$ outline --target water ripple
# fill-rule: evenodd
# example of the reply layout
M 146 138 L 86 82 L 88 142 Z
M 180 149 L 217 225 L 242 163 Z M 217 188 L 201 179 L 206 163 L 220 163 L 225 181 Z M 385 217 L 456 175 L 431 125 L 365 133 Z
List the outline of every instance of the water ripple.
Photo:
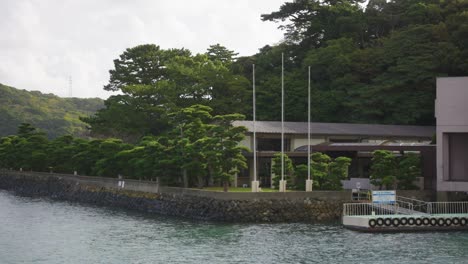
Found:
M 39 199 L 34 199 L 15 196 L 0 190 L 0 263 L 170 263 L 399 263 L 468 263 L 468 232 L 374 234 L 360 233 L 344 229 L 339 225 L 281 224 L 219 224 L 157 216 L 152 216 L 131 212 Z

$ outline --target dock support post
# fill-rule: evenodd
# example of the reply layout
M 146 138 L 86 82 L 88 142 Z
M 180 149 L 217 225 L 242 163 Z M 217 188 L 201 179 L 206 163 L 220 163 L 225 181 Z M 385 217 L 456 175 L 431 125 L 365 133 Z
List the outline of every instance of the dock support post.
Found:
M 281 192 L 285 192 L 286 190 L 286 180 L 280 180 L 279 185 L 279 191 Z
M 306 192 L 310 192 L 312 191 L 313 181 L 311 180 L 306 180 Z
M 259 181 L 255 180 L 251 182 L 252 193 L 253 192 L 258 192 L 259 190 Z

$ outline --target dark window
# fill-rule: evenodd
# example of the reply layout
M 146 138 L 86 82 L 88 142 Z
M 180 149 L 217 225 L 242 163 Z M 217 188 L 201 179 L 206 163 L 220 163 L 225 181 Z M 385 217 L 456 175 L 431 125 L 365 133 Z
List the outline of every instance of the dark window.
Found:
M 257 138 L 257 150 L 260 151 L 281 151 L 281 139 L 273 138 Z M 289 151 L 290 149 L 290 140 L 285 138 L 284 141 L 284 151 Z
M 244 168 L 240 169 L 238 176 L 239 177 L 249 177 L 250 172 L 249 171 L 249 166 L 248 168 Z
M 468 181 L 468 133 L 449 133 L 449 177 L 450 181 Z

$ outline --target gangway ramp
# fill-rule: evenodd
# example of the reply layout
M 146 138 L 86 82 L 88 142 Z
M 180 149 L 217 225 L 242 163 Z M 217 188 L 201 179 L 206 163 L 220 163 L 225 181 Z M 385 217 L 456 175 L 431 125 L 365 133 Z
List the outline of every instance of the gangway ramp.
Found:
M 392 214 L 415 215 L 427 215 L 427 202 L 419 200 L 401 196 L 396 196 L 396 200 L 395 203 L 384 204 L 378 203 L 373 203 L 372 206 L 375 211 L 389 211 L 388 213 Z

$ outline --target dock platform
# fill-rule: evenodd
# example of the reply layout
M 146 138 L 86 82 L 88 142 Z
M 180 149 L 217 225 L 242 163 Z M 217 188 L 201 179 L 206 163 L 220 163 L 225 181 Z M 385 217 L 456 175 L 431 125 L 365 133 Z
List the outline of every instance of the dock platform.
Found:
M 342 222 L 345 228 L 358 231 L 367 232 L 404 232 L 427 231 L 449 231 L 468 230 L 468 202 L 427 202 L 401 197 L 395 203 L 385 204 L 368 202 L 352 203 L 344 204 Z

